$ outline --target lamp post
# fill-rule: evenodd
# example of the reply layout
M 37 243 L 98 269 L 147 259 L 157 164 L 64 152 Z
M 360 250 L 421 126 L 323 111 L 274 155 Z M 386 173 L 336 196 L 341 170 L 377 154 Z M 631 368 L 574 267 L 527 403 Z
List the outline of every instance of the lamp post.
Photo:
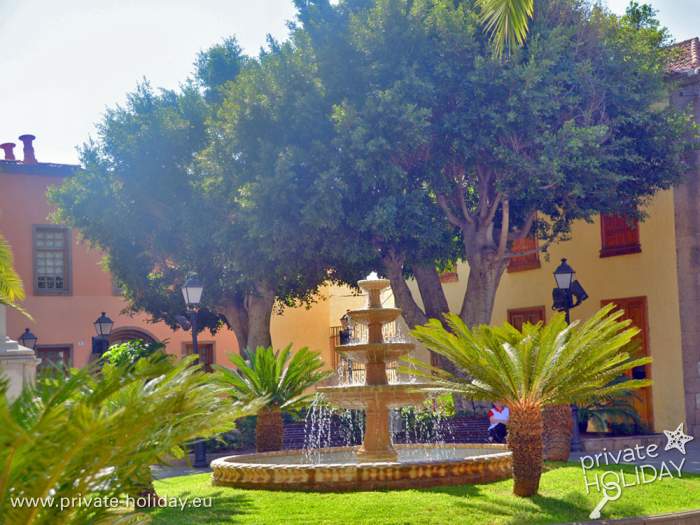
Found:
M 181 289 L 190 320 L 190 326 L 192 337 L 192 343 L 193 351 L 199 362 L 199 352 L 197 336 L 198 329 L 197 326 L 197 316 L 203 290 L 203 286 L 196 273 L 190 273 L 187 278 Z M 194 446 L 194 459 L 193 466 L 196 468 L 204 468 L 208 467 L 208 463 L 206 459 L 206 450 L 204 440 L 199 439 Z
M 101 312 L 100 317 L 93 323 L 97 335 L 92 337 L 92 350 L 93 356 L 99 358 L 106 352 L 109 346 L 109 336 L 111 335 L 114 322 L 107 316 L 105 312 Z
M 24 333 L 18 338 L 18 342 L 23 346 L 32 350 L 36 350 L 36 345 L 38 338 L 31 332 L 29 328 L 25 328 Z
M 575 270 L 567 263 L 567 258 L 562 258 L 560 264 L 554 272 L 555 281 L 557 286 L 553 290 L 553 309 L 559 311 L 565 312 L 565 320 L 568 325 L 570 322 L 570 310 L 578 306 L 589 297 L 576 278 Z M 578 408 L 574 403 L 571 406 L 573 426 L 573 430 L 571 447 L 571 451 L 576 452 L 584 451 L 578 425 Z

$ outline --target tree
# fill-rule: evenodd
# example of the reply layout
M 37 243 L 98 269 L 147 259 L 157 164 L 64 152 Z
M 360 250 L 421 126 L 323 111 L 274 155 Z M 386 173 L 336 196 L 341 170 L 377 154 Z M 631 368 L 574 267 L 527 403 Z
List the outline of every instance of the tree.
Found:
M 458 234 L 461 256 L 471 269 L 459 316 L 470 326 L 490 322 L 496 289 L 511 257 L 514 241 L 535 235 L 543 252 L 553 242 L 567 238 L 572 221 L 591 220 L 600 212 L 644 218 L 643 206 L 655 192 L 669 187 L 682 174 L 689 118 L 660 103 L 665 97 L 666 32 L 647 22 L 640 26 L 630 15 L 619 18 L 598 7 L 590 7 L 573 0 L 538 2 L 538 15 L 532 21 L 527 46 L 513 51 L 505 63 L 493 54 L 475 1 L 405 0 L 348 1 L 333 7 L 324 0 L 300 2 L 300 19 L 315 48 L 319 74 L 331 91 L 333 77 L 343 74 L 344 83 L 333 93 L 335 134 L 346 141 L 360 136 L 368 150 L 330 147 L 340 167 L 336 172 L 350 181 L 360 177 L 376 200 L 403 199 L 406 191 L 420 187 Z M 447 305 L 438 278 L 418 284 L 423 302 Z M 410 325 L 422 311 L 409 293 L 402 293 L 400 283 L 394 294 Z M 384 176 L 369 179 L 364 170 L 369 156 L 373 172 L 415 183 L 386 185 Z M 347 207 L 363 207 L 363 196 L 355 202 L 349 197 Z
M 271 345 L 270 320 L 275 301 L 279 307 L 311 302 L 320 285 L 332 275 L 323 258 L 318 235 L 298 235 L 298 210 L 310 201 L 288 199 L 288 190 L 299 170 L 290 152 L 305 151 L 305 142 L 290 145 L 289 140 L 301 136 L 292 116 L 303 126 L 306 108 L 296 104 L 313 103 L 313 96 L 291 91 L 299 86 L 280 81 L 297 59 L 293 49 L 276 47 L 255 59 L 242 56 L 236 41 L 231 38 L 199 55 L 196 64 L 197 76 L 175 91 L 154 91 L 146 82 L 128 96 L 126 105 L 109 110 L 98 128 L 98 140 L 85 143 L 80 154 L 84 169 L 50 194 L 58 209 L 57 218 L 77 227 L 85 238 L 108 253 L 107 265 L 124 289 L 132 311 L 147 310 L 155 320 L 163 320 L 175 329 L 184 307 L 179 289 L 189 271 L 196 271 L 206 284 L 199 326 L 215 330 L 226 324 L 234 330 L 240 349 Z M 290 129 L 286 135 L 269 132 L 269 109 L 286 111 L 277 125 L 278 130 Z M 265 86 L 271 90 L 284 89 L 288 96 L 269 107 L 264 104 Z
M 258 452 L 282 450 L 283 440 L 283 423 L 281 410 L 299 408 L 307 403 L 313 394 L 308 391 L 320 382 L 332 375 L 332 371 L 323 370 L 325 364 L 319 354 L 310 351 L 305 346 L 292 355 L 291 344 L 281 350 L 275 351 L 271 348 L 259 347 L 255 350 L 249 351 L 246 359 L 234 354 L 230 358 L 236 369 L 219 368 L 226 382 L 232 387 L 231 394 L 234 400 L 245 403 L 260 399 L 264 400 L 265 404 L 257 413 L 256 426 L 256 448 Z
M 414 361 L 420 375 L 431 379 L 438 391 L 458 392 L 476 399 L 502 401 L 511 411 L 508 426 L 508 443 L 513 455 L 514 493 L 519 496 L 534 496 L 537 492 L 542 471 L 543 435 L 542 408 L 573 403 L 583 403 L 599 397 L 637 389 L 649 385 L 651 380 L 617 380 L 629 369 L 651 363 L 651 357 L 633 359 L 624 349 L 640 330 L 630 327 L 631 321 L 619 321 L 622 312 L 613 310 L 615 305 L 607 305 L 582 324 L 576 321 L 567 327 L 563 314 L 558 314 L 546 325 L 525 324 L 521 332 L 506 323 L 498 328 L 483 325 L 470 329 L 456 314 L 447 314 L 449 332 L 436 319 L 414 330 L 415 337 L 432 350 L 448 358 L 469 380 L 429 366 L 419 360 Z
M 107 506 L 69 504 L 80 498 L 122 498 L 124 494 L 131 494 L 144 484 L 140 474 L 165 457 L 184 457 L 184 443 L 197 437 L 209 437 L 231 429 L 236 419 L 257 408 L 232 404 L 226 397 L 226 387 L 213 376 L 191 366 L 193 357 L 174 364 L 169 360 L 155 357 L 140 360 L 134 367 L 105 364 L 99 374 L 88 368 L 70 371 L 25 387 L 20 396 L 10 403 L 6 396 L 7 382 L 0 385 L 0 464 L 4 466 L 0 478 L 0 513 L 7 523 L 94 524 L 109 518 L 114 510 Z M 15 498 L 46 498 L 53 497 L 56 505 L 17 504 Z
M 17 303 L 25 298 L 25 294 L 22 281 L 14 269 L 12 249 L 9 244 L 1 234 L 0 237 L 0 303 L 15 309 L 28 316 L 27 312 Z

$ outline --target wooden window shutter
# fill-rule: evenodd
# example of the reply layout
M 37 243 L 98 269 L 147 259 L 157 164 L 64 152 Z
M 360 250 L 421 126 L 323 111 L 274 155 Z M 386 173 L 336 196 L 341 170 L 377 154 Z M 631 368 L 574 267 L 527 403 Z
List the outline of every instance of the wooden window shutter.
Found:
M 641 252 L 638 220 L 630 221 L 627 217 L 605 214 L 601 214 L 601 244 L 600 257 L 607 257 Z

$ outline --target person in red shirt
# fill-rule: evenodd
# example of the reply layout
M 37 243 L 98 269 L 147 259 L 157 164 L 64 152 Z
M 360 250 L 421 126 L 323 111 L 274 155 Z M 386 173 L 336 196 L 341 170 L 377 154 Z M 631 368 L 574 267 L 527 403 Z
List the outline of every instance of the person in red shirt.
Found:
M 494 402 L 492 408 L 487 414 L 490 425 L 488 429 L 489 437 L 489 441 L 499 443 L 504 443 L 507 435 L 507 425 L 509 417 L 509 411 L 508 407 L 499 402 Z

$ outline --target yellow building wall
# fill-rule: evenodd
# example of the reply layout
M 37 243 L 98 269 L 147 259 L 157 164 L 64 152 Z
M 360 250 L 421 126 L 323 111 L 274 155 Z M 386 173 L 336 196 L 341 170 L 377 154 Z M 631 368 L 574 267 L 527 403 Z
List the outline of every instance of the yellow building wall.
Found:
M 313 351 L 320 352 L 324 360 L 328 364 L 332 363 L 329 345 L 329 334 L 328 317 L 329 306 L 328 293 L 324 287 L 317 298 L 316 302 L 309 307 L 285 308 L 281 313 L 273 312 L 271 320 L 271 332 L 273 347 L 277 349 L 284 347 L 292 342 L 294 351 L 306 346 Z
M 676 264 L 673 204 L 673 194 L 671 190 L 659 193 L 646 209 L 649 216 L 640 226 L 641 253 L 602 258 L 598 255 L 601 247 L 600 225 L 598 219 L 593 223 L 578 222 L 572 228 L 572 239 L 551 246 L 549 260 L 542 256 L 540 269 L 504 274 L 497 293 L 492 323 L 506 322 L 508 309 L 545 306 L 547 321 L 553 316 L 551 291 L 555 284 L 552 273 L 564 256 L 577 273 L 577 277 L 589 295 L 589 299 L 571 312 L 572 320 L 587 318 L 600 308 L 602 300 L 643 296 L 647 297 L 648 337 L 649 352 L 653 359 L 651 368 L 654 426 L 656 431 L 674 428 L 684 419 L 684 397 Z M 459 312 L 464 295 L 469 270 L 465 263 L 458 268 L 459 282 L 443 284 L 451 311 Z M 415 298 L 420 298 L 415 283 L 409 283 Z

